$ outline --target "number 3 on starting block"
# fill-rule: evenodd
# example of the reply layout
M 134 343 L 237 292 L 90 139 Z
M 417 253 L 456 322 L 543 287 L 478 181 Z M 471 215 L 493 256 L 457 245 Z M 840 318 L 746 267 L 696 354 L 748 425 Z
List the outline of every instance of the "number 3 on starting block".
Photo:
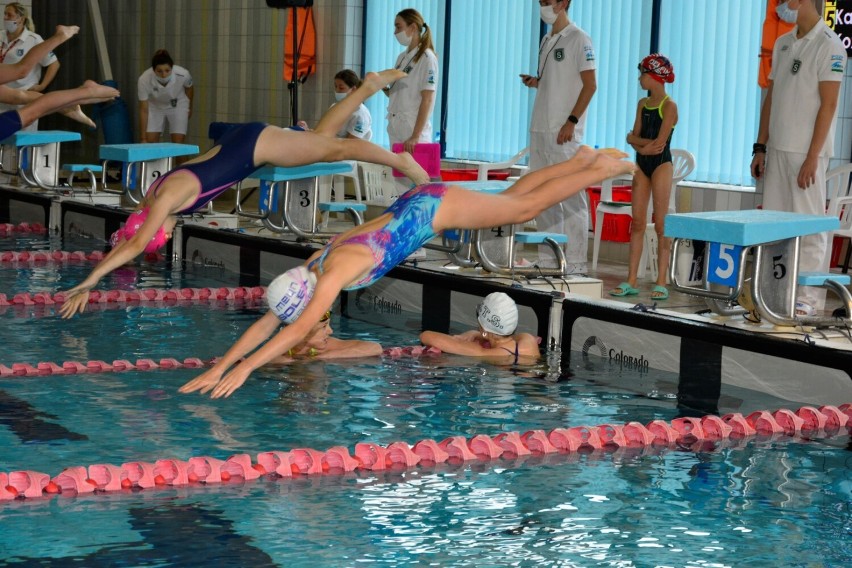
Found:
M 707 281 L 720 284 L 731 287 L 736 287 L 740 268 L 741 251 L 743 247 L 736 245 L 711 242 L 709 248 L 709 259 Z

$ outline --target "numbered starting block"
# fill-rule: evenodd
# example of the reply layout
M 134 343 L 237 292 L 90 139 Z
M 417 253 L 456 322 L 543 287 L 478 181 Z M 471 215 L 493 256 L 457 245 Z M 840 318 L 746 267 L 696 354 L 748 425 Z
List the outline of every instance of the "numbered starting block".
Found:
M 784 326 L 838 324 L 837 318 L 796 316 L 795 309 L 798 285 L 819 285 L 834 291 L 847 307 L 847 314 L 852 313 L 852 297 L 840 279 L 844 275 L 822 274 L 799 274 L 800 239 L 805 236 L 835 229 L 839 226 L 839 220 L 832 217 L 763 210 L 748 210 L 675 214 L 666 215 L 665 234 L 673 239 L 670 268 L 670 279 L 675 290 L 707 299 L 709 307 L 721 315 L 736 313 L 727 307 L 737 301 L 747 288 L 750 299 L 761 318 L 771 323 Z M 703 281 L 693 286 L 679 280 L 675 263 L 679 247 L 684 240 L 699 240 L 708 242 L 704 262 Z M 750 250 L 754 253 L 750 263 L 747 257 Z M 749 288 L 744 284 L 749 277 L 751 281 Z
M 257 212 L 249 212 L 242 209 L 241 185 L 237 185 L 237 215 L 261 220 L 264 226 L 271 231 L 278 233 L 291 233 L 303 239 L 332 237 L 338 233 L 322 231 L 318 223 L 318 214 L 322 204 L 322 210 L 330 212 L 338 208 L 349 213 L 356 225 L 362 222 L 361 212 L 367 208 L 358 203 L 349 204 L 343 201 L 336 205 L 319 203 L 319 177 L 351 172 L 353 166 L 351 162 L 321 162 L 304 166 L 292 167 L 264 166 L 255 171 L 249 178 L 260 180 L 260 196 Z
M 27 185 L 48 190 L 58 190 L 60 166 L 60 146 L 62 142 L 81 141 L 81 136 L 78 132 L 58 131 L 18 131 L 1 143 L 6 146 L 15 146 L 17 150 L 17 173 Z
M 100 146 L 99 156 L 102 161 L 104 177 L 103 183 L 106 187 L 106 179 L 107 165 L 111 162 L 121 163 L 121 178 L 122 192 L 132 204 L 139 204 L 155 180 L 172 169 L 173 158 L 197 154 L 199 150 L 198 145 L 169 143 L 140 143 L 138 144 L 105 144 Z

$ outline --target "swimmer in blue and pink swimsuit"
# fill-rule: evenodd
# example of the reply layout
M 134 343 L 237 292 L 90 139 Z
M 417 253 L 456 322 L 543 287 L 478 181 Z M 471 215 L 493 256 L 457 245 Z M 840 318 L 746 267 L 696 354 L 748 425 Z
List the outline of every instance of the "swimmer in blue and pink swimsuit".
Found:
M 372 231 L 356 234 L 343 240 L 333 238 L 326 246 L 321 256 L 310 263 L 309 268 L 316 267 L 321 275 L 323 262 L 328 254 L 339 246 L 357 244 L 367 246 L 371 251 L 375 262 L 373 267 L 367 275 L 343 290 L 352 290 L 369 286 L 405 260 L 412 253 L 437 236 L 433 226 L 434 217 L 449 186 L 444 184 L 431 184 L 414 188 L 399 197 L 383 214 L 393 214 L 385 226 Z

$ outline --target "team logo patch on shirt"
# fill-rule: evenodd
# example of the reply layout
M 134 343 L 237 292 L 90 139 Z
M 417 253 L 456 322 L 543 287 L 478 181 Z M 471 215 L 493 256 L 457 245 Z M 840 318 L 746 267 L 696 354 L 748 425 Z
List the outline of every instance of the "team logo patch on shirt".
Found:
M 843 73 L 844 69 L 844 65 L 843 65 L 842 61 L 836 61 L 831 64 L 831 70 L 832 72 L 836 72 Z
M 584 47 L 585 57 L 586 61 L 593 61 L 595 60 L 595 56 L 593 48 L 591 45 L 585 45 Z
M 832 55 L 831 58 L 832 61 L 841 61 L 845 58 L 841 55 Z
M 430 71 L 428 75 L 427 82 L 427 84 L 432 85 L 436 84 L 435 83 L 435 76 L 433 71 Z
M 20 48 L 16 50 L 16 54 L 18 57 L 22 57 L 24 54 L 24 49 L 22 48 Z M 52 55 L 53 53 L 54 52 L 49 53 Z
M 792 66 L 791 70 L 792 74 L 796 74 L 799 70 L 801 66 L 801 60 L 795 59 Z
M 563 48 L 559 48 L 555 50 L 554 51 L 554 60 L 556 61 L 560 61 L 564 60 L 565 57 Z

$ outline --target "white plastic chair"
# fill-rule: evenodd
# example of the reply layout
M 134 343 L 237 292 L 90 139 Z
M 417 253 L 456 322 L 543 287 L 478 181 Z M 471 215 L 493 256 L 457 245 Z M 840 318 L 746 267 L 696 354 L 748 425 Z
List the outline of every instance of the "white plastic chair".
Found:
M 529 147 L 523 149 L 515 155 L 506 161 L 497 163 L 484 163 L 479 165 L 477 179 L 479 181 L 483 181 L 488 179 L 488 172 L 492 170 L 507 169 L 513 166 L 523 159 L 529 152 Z
M 601 188 L 601 199 L 596 208 L 596 217 L 594 235 L 592 269 L 596 270 L 598 260 L 603 224 L 603 214 L 620 215 L 632 215 L 632 207 L 630 203 L 616 202 L 612 200 L 612 189 L 615 178 L 603 181 Z M 676 194 L 678 184 L 694 170 L 695 164 L 694 156 L 690 152 L 680 149 L 672 149 L 673 174 L 669 205 L 669 212 L 676 212 Z M 654 280 L 656 276 L 656 235 L 651 218 L 653 211 L 653 202 L 651 202 L 648 211 L 648 215 L 644 246 L 638 269 L 638 276 L 641 278 L 645 276 L 646 269 L 650 264 Z M 649 230 L 653 238 L 653 247 L 649 242 Z
M 852 162 L 829 170 L 826 175 L 827 196 L 829 200 L 827 215 L 840 219 L 840 228 L 831 232 L 829 236 L 829 247 L 831 247 L 835 236 L 850 240 L 842 269 L 843 273 L 848 272 L 852 250 L 852 193 L 850 193 L 850 176 L 852 176 Z

